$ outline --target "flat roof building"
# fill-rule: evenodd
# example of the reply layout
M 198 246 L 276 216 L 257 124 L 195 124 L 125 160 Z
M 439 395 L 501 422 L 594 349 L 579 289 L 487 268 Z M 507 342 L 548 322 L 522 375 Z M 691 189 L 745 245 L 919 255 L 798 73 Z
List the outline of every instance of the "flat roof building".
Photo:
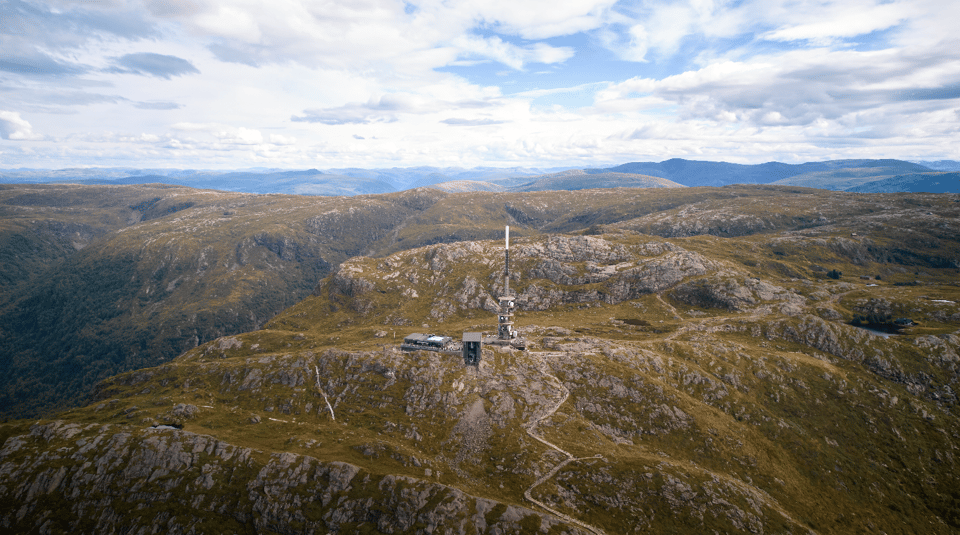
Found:
M 478 366 L 482 356 L 482 333 L 478 332 L 463 332 L 463 343 L 462 352 L 465 364 L 470 365 Z
M 404 338 L 401 349 L 408 350 L 414 350 L 423 349 L 436 351 L 444 349 L 453 339 L 450 337 L 431 334 L 412 333 Z

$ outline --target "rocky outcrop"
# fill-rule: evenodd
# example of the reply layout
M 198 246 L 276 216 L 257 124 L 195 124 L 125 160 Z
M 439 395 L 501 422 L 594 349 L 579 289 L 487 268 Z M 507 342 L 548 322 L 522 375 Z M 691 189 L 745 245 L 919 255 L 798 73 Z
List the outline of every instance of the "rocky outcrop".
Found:
M 671 298 L 691 306 L 702 308 L 712 308 L 733 311 L 741 311 L 765 301 L 785 301 L 802 304 L 804 299 L 796 294 L 779 287 L 755 278 L 748 278 L 741 280 L 735 277 L 728 277 L 705 278 L 682 283 L 668 293 Z
M 701 255 L 668 243 L 654 242 L 631 248 L 596 237 L 584 236 L 571 238 L 561 237 L 551 238 L 547 243 L 519 247 L 518 256 L 529 260 L 533 265 L 523 276 L 533 279 L 517 295 L 518 302 L 524 310 L 545 310 L 561 304 L 599 302 L 614 304 L 665 290 L 690 277 L 701 276 L 718 270 L 720 265 Z M 579 285 L 583 288 L 568 288 Z
M 744 236 L 754 234 L 783 226 L 783 218 L 764 214 L 764 217 L 731 209 L 702 209 L 695 205 L 672 212 L 654 214 L 619 224 L 620 228 L 631 229 L 654 235 L 666 237 L 686 237 L 706 234 L 725 237 Z
M 779 320 L 763 325 L 740 325 L 741 329 L 749 330 L 754 336 L 763 336 L 772 340 L 778 339 L 801 344 L 862 365 L 879 376 L 904 386 L 910 393 L 952 405 L 957 404 L 957 397 L 950 384 L 958 381 L 956 352 L 960 338 L 954 335 L 920 337 L 912 344 L 904 344 L 865 329 L 828 321 L 816 316 L 804 314 L 792 320 Z M 927 371 L 915 371 L 913 366 L 903 362 L 925 361 L 933 365 L 934 369 Z M 938 378 L 931 371 L 943 376 Z
M 581 530 L 563 525 L 557 519 L 522 508 L 472 496 L 454 488 L 409 477 L 374 474 L 346 462 L 326 462 L 294 453 L 276 453 L 264 459 L 264 454 L 245 448 L 239 448 L 213 438 L 167 427 L 139 429 L 106 425 L 85 425 L 56 422 L 32 426 L 28 435 L 10 437 L 0 451 L 0 511 L 0 527 L 7 532 L 155 533 L 159 529 L 166 533 L 230 532 L 237 533 L 327 533 L 367 526 L 381 533 L 555 533 L 578 534 Z M 531 524 L 540 526 L 532 531 L 525 531 Z
M 522 310 L 545 310 L 558 305 L 577 303 L 602 303 L 614 304 L 666 290 L 687 279 L 717 272 L 722 265 L 696 253 L 666 242 L 653 242 L 637 245 L 627 245 L 595 236 L 554 236 L 545 240 L 527 241 L 515 245 L 512 250 L 511 287 Z M 373 265 L 373 259 L 355 258 L 344 263 L 332 277 L 321 283 L 315 294 L 320 295 L 328 291 L 332 300 L 364 315 L 377 311 L 381 299 L 377 294 L 400 294 L 412 302 L 417 299 L 429 300 L 430 317 L 441 321 L 460 311 L 476 309 L 495 310 L 497 306 L 494 296 L 503 293 L 502 250 L 480 241 L 438 245 L 393 255 Z M 448 272 L 470 265 L 471 269 L 455 287 L 451 287 Z M 390 305 L 390 314 L 396 314 L 396 306 Z

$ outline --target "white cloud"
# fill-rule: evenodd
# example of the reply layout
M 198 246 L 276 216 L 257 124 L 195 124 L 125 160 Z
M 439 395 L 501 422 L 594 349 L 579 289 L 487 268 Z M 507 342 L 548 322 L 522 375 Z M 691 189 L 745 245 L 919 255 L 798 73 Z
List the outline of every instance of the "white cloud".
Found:
M 5 163 L 13 150 L 22 163 L 57 160 L 75 166 L 87 159 L 162 163 L 166 165 L 235 167 L 253 161 L 298 167 L 393 164 L 557 164 L 713 154 L 719 159 L 850 155 L 873 150 L 877 156 L 911 157 L 938 152 L 937 158 L 960 158 L 956 142 L 960 91 L 960 46 L 954 26 L 960 15 L 960 2 L 855 0 L 705 0 L 628 2 L 567 0 L 411 0 L 412 10 L 395 0 L 332 0 L 322 3 L 293 0 L 117 0 L 105 7 L 56 0 L 17 12 L 0 1 L 0 16 L 24 22 L 22 35 L 0 26 L 0 50 L 16 52 L 16 61 L 1 62 L 4 108 L 18 113 L 0 116 L 0 135 L 7 139 L 59 140 L 57 144 L 7 143 Z M 46 74 L 23 71 L 28 59 Z M 611 55 L 632 64 L 609 63 Z
M 475 17 L 494 27 L 509 33 L 514 33 L 528 39 L 540 39 L 591 30 L 601 25 L 616 2 L 609 0 L 595 1 L 573 0 L 489 0 L 485 1 L 464 2 L 457 6 L 475 12 Z
M 837 38 L 849 38 L 887 29 L 897 25 L 909 17 L 913 10 L 907 2 L 879 3 L 863 0 L 829 3 L 803 3 L 792 7 L 786 19 L 787 23 L 775 30 L 766 33 L 761 36 L 769 40 L 784 41 L 807 40 L 822 44 L 828 43 Z
M 19 141 L 34 140 L 42 140 L 43 136 L 33 133 L 31 124 L 25 120 L 21 118 L 19 112 L 6 111 L 0 110 L 0 135 L 3 139 Z
M 204 131 L 211 131 L 216 130 L 219 126 L 213 123 L 201 123 L 182 122 L 173 124 L 170 128 L 174 130 L 191 132 Z
M 661 58 L 677 53 L 684 39 L 690 37 L 728 38 L 750 30 L 750 23 L 756 21 L 757 13 L 762 13 L 777 2 L 755 6 L 749 0 L 739 7 L 728 7 L 729 2 L 706 0 L 691 0 L 687 1 L 655 1 L 634 5 L 618 6 L 616 13 L 608 18 L 607 22 L 598 32 L 601 42 L 623 60 L 640 62 L 649 61 L 651 51 Z
M 498 105 L 493 95 L 474 94 L 475 98 L 462 98 L 468 95 L 458 94 L 450 88 L 433 88 L 439 95 L 431 95 L 407 93 L 391 93 L 372 97 L 366 102 L 351 102 L 341 106 L 318 109 L 306 109 L 301 114 L 292 116 L 290 121 L 305 123 L 316 123 L 332 125 L 386 123 L 397 122 L 403 115 L 427 115 L 453 109 L 466 110 L 495 107 Z
M 251 43 L 258 43 L 263 37 L 261 30 L 261 22 L 257 21 L 258 10 L 248 9 L 239 6 L 227 5 L 220 5 L 213 9 L 209 9 L 195 14 L 191 20 L 197 30 L 207 34 L 223 38 L 237 39 L 242 42 Z
M 383 122 L 393 122 L 398 120 L 398 114 L 405 113 L 416 113 L 425 107 L 423 100 L 413 95 L 407 94 L 389 94 L 371 98 L 366 103 L 352 102 L 341 106 L 322 109 L 305 109 L 302 115 L 295 115 L 290 118 L 295 122 L 318 123 L 330 125 L 357 124 L 363 124 Z
M 499 124 L 502 124 L 507 121 L 491 119 L 475 119 L 453 118 L 450 118 L 439 121 L 442 123 L 453 126 L 487 126 Z
M 297 141 L 295 137 L 290 136 L 286 136 L 279 134 L 269 134 L 269 143 L 276 145 L 295 145 Z
M 181 24 L 190 34 L 207 43 L 208 47 L 220 60 L 251 65 L 297 62 L 309 66 L 352 70 L 375 69 L 388 73 L 398 64 L 419 64 L 425 69 L 433 69 L 457 60 L 457 53 L 479 54 L 519 69 L 527 61 L 554 63 L 569 58 L 571 51 L 538 42 L 529 47 L 509 44 L 488 35 L 464 40 L 478 27 L 495 29 L 499 32 L 534 40 L 591 30 L 602 25 L 613 0 L 586 2 L 579 0 L 518 2 L 511 0 L 482 2 L 429 0 L 417 3 L 413 14 L 404 14 L 403 3 L 389 0 L 337 0 L 320 4 L 290 0 L 279 0 L 268 3 L 251 0 L 236 2 L 210 0 L 202 2 L 148 3 L 153 14 Z
M 460 51 L 460 57 L 475 57 L 488 58 L 508 66 L 516 70 L 522 70 L 528 63 L 560 63 L 574 56 L 574 50 L 569 47 L 556 47 L 543 43 L 537 43 L 531 46 L 521 47 L 504 41 L 498 37 L 485 37 L 474 35 L 463 35 L 453 41 L 452 45 Z
M 217 132 L 216 136 L 221 142 L 230 144 L 245 145 L 257 145 L 263 143 L 264 139 L 261 131 L 240 127 L 234 130 Z
M 527 53 L 526 57 L 528 62 L 550 64 L 561 63 L 573 57 L 575 53 L 574 49 L 570 47 L 556 47 L 548 45 L 544 43 L 537 43 L 532 46 L 525 49 Z
M 648 48 L 649 37 L 645 27 L 639 23 L 630 27 L 628 32 L 629 38 L 629 43 L 621 53 L 622 58 L 629 61 L 640 62 L 645 61 Z
M 610 86 L 597 93 L 597 106 L 609 109 L 618 101 L 628 101 L 641 97 L 655 97 L 671 103 L 680 111 L 680 117 L 729 121 L 735 116 L 737 120 L 760 125 L 811 123 L 819 119 L 836 120 L 864 110 L 895 106 L 900 101 L 945 101 L 960 97 L 960 61 L 941 58 L 905 58 L 896 51 L 861 51 L 812 49 L 767 56 L 758 56 L 742 62 L 724 61 L 662 79 L 636 78 Z M 951 74 L 942 68 L 945 61 L 959 68 Z

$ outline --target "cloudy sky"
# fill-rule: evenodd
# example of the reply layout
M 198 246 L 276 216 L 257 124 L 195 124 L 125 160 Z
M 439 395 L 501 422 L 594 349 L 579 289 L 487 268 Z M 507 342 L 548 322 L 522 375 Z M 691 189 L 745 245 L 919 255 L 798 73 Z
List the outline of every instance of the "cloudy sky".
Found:
M 953 0 L 697 0 L 675 1 L 551 0 L 51 0 L 0 0 L 0 168 L 114 166 L 194 168 L 460 166 L 589 166 L 681 158 L 749 163 L 814 161 L 844 158 L 960 159 L 960 2 Z

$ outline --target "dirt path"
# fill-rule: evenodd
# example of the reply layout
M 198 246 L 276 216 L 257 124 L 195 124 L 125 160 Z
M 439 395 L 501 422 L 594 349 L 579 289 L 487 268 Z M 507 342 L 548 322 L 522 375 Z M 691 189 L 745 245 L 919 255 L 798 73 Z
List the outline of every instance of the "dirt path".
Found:
M 536 358 L 541 372 L 555 382 L 563 394 L 560 400 L 548 411 L 543 415 L 534 419 L 524 427 L 529 436 L 550 448 L 566 456 L 566 458 L 537 480 L 523 493 L 525 498 L 545 510 L 569 523 L 579 526 L 597 535 L 606 535 L 603 531 L 556 510 L 533 497 L 531 491 L 551 478 L 569 463 L 582 460 L 593 459 L 606 460 L 599 454 L 589 457 L 578 458 L 536 434 L 536 429 L 540 422 L 552 416 L 569 397 L 569 391 L 558 378 L 548 372 L 542 358 L 551 354 L 535 353 L 528 354 Z
M 656 293 L 655 295 L 658 301 L 666 308 L 670 310 L 676 320 L 684 320 L 682 318 L 674 307 L 665 301 L 660 293 Z

